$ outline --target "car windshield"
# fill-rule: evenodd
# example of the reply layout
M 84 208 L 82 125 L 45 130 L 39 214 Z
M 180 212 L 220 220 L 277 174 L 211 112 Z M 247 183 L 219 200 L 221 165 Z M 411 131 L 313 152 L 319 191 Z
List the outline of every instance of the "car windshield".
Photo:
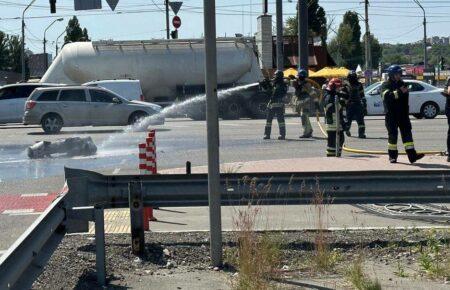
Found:
M 369 92 L 380 84 L 380 82 L 375 82 L 377 83 L 374 83 L 364 89 L 364 92 L 367 93 Z

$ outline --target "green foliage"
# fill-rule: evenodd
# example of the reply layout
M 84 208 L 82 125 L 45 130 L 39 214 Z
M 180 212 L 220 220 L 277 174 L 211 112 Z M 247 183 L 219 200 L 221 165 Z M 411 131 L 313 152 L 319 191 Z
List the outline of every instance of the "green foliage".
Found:
M 12 71 L 20 73 L 22 71 L 21 64 L 21 47 L 22 43 L 19 36 L 13 35 L 8 35 L 0 31 L 0 70 Z
M 359 64 L 363 64 L 363 50 L 360 39 L 361 39 L 361 28 L 359 24 L 358 14 L 352 11 L 348 11 L 344 14 L 344 18 L 338 29 L 337 36 L 331 40 L 328 47 L 330 53 L 338 65 L 346 67 L 350 69 L 355 69 Z
M 423 43 L 411 43 L 407 44 L 382 44 L 383 52 L 382 62 L 386 64 L 416 64 L 423 63 Z M 439 64 L 440 57 L 444 57 L 447 65 L 449 65 L 450 61 L 450 45 L 440 45 L 436 44 L 431 47 L 428 52 L 429 62 L 430 65 L 435 65 Z
M 90 41 L 87 29 L 86 28 L 82 29 L 78 20 L 76 16 L 73 17 L 73 18 L 69 20 L 66 30 L 66 35 L 64 38 L 65 43 L 72 42 L 81 42 Z
M 17 35 L 14 35 L 9 37 L 8 45 L 9 57 L 9 62 L 11 71 L 17 72 L 21 72 L 22 71 L 21 62 L 21 50 L 22 42 Z
M 327 35 L 327 22 L 325 10 L 318 4 L 319 0 L 312 0 L 308 2 L 308 14 L 309 36 L 312 37 L 320 37 L 323 45 L 326 45 Z M 298 17 L 294 16 L 287 19 L 284 33 L 285 35 L 294 36 L 298 34 Z
M 376 68 L 381 60 L 383 55 L 383 48 L 382 46 L 379 42 L 377 38 L 375 38 L 373 34 L 370 34 L 369 37 L 371 47 L 372 63 L 372 68 Z M 362 49 L 365 50 L 365 41 L 366 35 L 364 35 L 363 38 L 361 45 Z M 362 56 L 365 64 L 365 54 L 363 51 Z

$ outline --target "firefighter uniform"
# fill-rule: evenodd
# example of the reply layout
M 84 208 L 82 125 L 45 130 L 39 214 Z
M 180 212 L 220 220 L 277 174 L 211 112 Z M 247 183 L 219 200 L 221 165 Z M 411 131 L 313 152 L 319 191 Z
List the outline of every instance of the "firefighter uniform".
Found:
M 388 68 L 389 79 L 382 84 L 381 96 L 383 100 L 385 111 L 385 123 L 388 133 L 388 147 L 389 159 L 391 163 L 396 163 L 398 156 L 397 142 L 398 138 L 398 130 L 400 130 L 402 140 L 409 160 L 412 164 L 425 156 L 422 154 L 417 154 L 414 144 L 412 133 L 412 128 L 409 116 L 409 93 L 406 85 L 401 79 L 402 69 L 398 66 L 392 66 Z
M 339 79 L 332 79 L 329 83 L 327 87 L 324 92 L 324 99 L 325 119 L 327 135 L 327 157 L 331 157 L 336 156 L 336 149 L 338 152 L 338 156 L 340 156 L 345 139 L 343 131 L 343 109 L 345 102 L 342 94 L 338 91 L 342 84 Z M 338 128 L 337 121 L 335 101 L 339 97 L 339 112 L 340 124 Z M 340 133 L 340 143 L 337 147 L 336 140 L 336 135 Z
M 358 125 L 358 138 L 366 138 L 365 132 L 365 128 L 364 115 L 367 107 L 364 91 L 362 84 L 358 81 L 357 76 L 355 72 L 350 72 L 348 78 L 347 82 L 345 83 L 342 91 L 347 95 L 348 100 L 346 108 L 346 116 L 347 122 L 345 128 L 347 136 L 351 136 L 350 130 L 352 122 L 356 121 Z
M 273 88 L 271 98 L 268 104 L 267 112 L 267 117 L 264 136 L 264 139 L 270 139 L 272 123 L 273 118 L 276 116 L 278 121 L 280 136 L 277 138 L 280 140 L 284 140 L 286 135 L 285 114 L 285 106 L 284 101 L 287 91 L 287 86 L 284 82 L 283 72 L 277 71 L 274 78 L 273 83 Z
M 297 113 L 301 114 L 301 119 L 303 130 L 303 135 L 300 136 L 300 138 L 311 138 L 313 131 L 312 126 L 310 121 L 311 111 L 311 102 L 318 103 L 318 94 L 315 88 L 302 76 L 301 77 L 299 72 L 298 78 L 294 80 L 293 85 L 295 89 L 295 95 L 293 99 L 293 104 L 295 109 Z

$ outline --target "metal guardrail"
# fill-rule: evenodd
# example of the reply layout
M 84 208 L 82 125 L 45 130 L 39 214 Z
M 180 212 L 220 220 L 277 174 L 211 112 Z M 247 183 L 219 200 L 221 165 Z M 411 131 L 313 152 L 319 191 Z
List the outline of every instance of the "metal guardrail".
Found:
M 64 202 L 65 196 L 60 196 L 48 207 L 46 211 L 37 218 L 33 223 L 6 252 L 0 258 L 0 289 L 29 289 L 35 280 L 40 274 L 49 259 L 67 232 L 64 225 L 65 215 L 65 206 Z
M 13 245 L 0 259 L 0 289 L 20 289 L 29 288 L 43 269 L 46 262 L 66 233 L 88 231 L 88 221 L 96 221 L 97 270 L 99 285 L 105 285 L 105 266 L 103 209 L 112 208 L 130 208 L 132 235 L 132 248 L 135 253 L 142 251 L 144 242 L 142 213 L 144 206 L 175 207 L 180 206 L 208 206 L 207 174 L 184 175 L 122 176 L 108 176 L 89 171 L 65 168 L 68 193 L 58 197 L 51 205 Z M 449 185 L 450 171 L 444 170 L 423 170 L 417 171 L 326 172 L 300 173 L 271 173 L 221 174 L 221 185 L 222 205 L 245 205 L 252 203 L 267 205 L 310 204 L 319 191 L 323 194 L 324 202 L 334 204 L 403 203 L 450 203 Z

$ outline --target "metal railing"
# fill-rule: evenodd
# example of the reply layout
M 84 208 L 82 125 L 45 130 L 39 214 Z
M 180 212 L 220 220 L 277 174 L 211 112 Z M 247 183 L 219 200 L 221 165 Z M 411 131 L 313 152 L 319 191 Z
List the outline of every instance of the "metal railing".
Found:
M 131 231 L 133 253 L 140 254 L 144 250 L 143 210 L 145 206 L 173 207 L 184 206 L 208 206 L 207 174 L 141 176 L 137 175 L 121 176 L 108 176 L 89 171 L 65 168 L 68 193 L 58 197 L 51 205 L 13 245 L 0 259 L 0 289 L 18 289 L 29 288 L 43 269 L 46 262 L 67 232 L 88 232 L 88 221 L 94 221 L 96 225 L 96 245 L 98 282 L 102 286 L 105 282 L 105 259 L 103 210 L 110 208 L 130 208 Z M 415 171 L 328 172 L 296 173 L 257 173 L 221 174 L 222 206 L 252 204 L 269 205 L 310 204 L 319 191 L 323 194 L 325 202 L 332 204 L 397 203 L 445 203 L 450 202 L 449 186 L 450 170 L 421 170 Z

